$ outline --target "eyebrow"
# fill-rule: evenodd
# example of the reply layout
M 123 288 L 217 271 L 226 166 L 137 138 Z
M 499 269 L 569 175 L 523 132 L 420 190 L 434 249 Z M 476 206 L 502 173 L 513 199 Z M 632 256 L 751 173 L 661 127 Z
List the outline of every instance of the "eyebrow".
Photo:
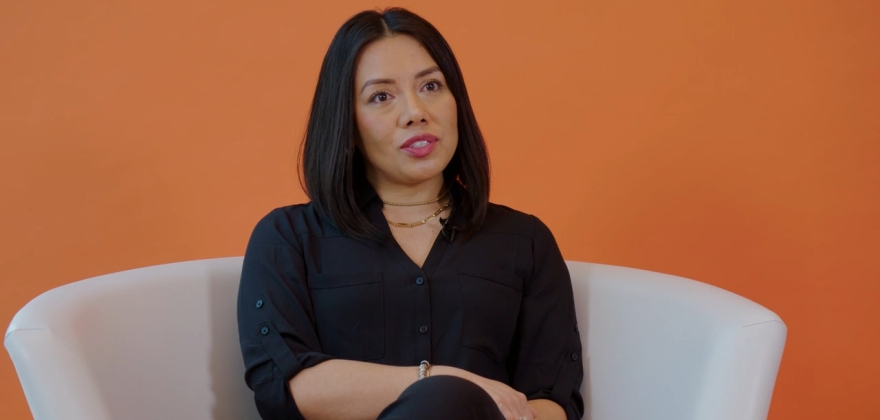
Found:
M 392 79 L 371 79 L 365 82 L 360 92 L 361 94 L 369 85 L 384 84 L 392 84 L 396 82 Z M 415 76 L 416 79 L 420 78 L 432 73 L 440 71 L 439 66 L 433 66 L 417 73 Z

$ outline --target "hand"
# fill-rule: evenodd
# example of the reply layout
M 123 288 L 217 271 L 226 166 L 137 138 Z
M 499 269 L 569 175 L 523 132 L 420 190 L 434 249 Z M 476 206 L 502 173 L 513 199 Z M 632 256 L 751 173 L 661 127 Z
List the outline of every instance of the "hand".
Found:
M 517 420 L 521 419 L 532 420 L 536 419 L 536 413 L 528 403 L 526 396 L 522 393 L 501 382 L 485 378 L 467 371 L 455 368 L 450 368 L 455 370 L 448 373 L 466 379 L 476 384 L 486 391 L 497 405 L 502 414 L 506 420 Z M 450 369 L 444 366 L 443 368 Z
M 485 390 L 492 398 L 495 401 L 506 420 L 518 420 L 524 418 L 527 420 L 533 420 L 536 416 L 535 412 L 528 403 L 526 396 L 522 393 L 501 382 L 485 378 L 474 374 L 472 378 L 467 378 Z

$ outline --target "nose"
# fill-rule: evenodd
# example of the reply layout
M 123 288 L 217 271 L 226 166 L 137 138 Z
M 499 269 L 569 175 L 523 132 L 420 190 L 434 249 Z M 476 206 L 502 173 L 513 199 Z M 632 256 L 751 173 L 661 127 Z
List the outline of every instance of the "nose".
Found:
M 401 125 L 408 127 L 417 124 L 423 124 L 427 122 L 427 114 L 424 101 L 416 94 L 407 94 L 404 103 L 405 108 L 401 114 L 400 121 Z

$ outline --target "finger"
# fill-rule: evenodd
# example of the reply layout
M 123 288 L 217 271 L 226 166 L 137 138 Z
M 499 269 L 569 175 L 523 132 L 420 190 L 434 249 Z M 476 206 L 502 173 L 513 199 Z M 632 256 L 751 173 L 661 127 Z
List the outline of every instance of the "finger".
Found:
M 528 420 L 532 420 L 537 418 L 537 413 L 534 409 L 529 402 L 527 398 L 524 394 L 519 394 L 522 395 L 523 401 L 524 412 L 528 414 L 526 416 Z
M 536 414 L 529 404 L 526 402 L 522 404 L 518 418 L 519 419 L 533 420 L 536 416 Z
M 509 417 L 513 420 L 520 420 L 524 419 L 529 420 L 533 419 L 535 415 L 531 415 L 531 411 L 524 396 L 519 393 L 508 393 L 504 405 L 508 408 L 511 413 L 512 417 Z
M 528 420 L 531 420 L 535 418 L 535 414 L 532 408 L 528 403 L 526 396 L 523 393 L 517 392 L 513 394 L 513 395 L 518 411 L 517 419 L 521 419 L 524 418 Z
M 498 404 L 499 409 L 501 412 L 504 419 L 509 420 L 517 420 L 517 415 L 516 417 L 510 408 L 510 407 L 502 403 Z

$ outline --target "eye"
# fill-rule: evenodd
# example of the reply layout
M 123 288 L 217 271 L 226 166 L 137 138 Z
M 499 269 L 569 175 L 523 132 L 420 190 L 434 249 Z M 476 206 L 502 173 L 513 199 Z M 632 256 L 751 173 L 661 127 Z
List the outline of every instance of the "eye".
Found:
M 371 103 L 380 103 L 385 102 L 390 99 L 390 95 L 391 96 L 388 92 L 384 91 L 378 91 L 371 95 L 369 99 L 370 104 Z
M 441 89 L 443 85 L 439 80 L 429 80 L 424 86 L 425 89 L 432 92 L 437 91 Z

